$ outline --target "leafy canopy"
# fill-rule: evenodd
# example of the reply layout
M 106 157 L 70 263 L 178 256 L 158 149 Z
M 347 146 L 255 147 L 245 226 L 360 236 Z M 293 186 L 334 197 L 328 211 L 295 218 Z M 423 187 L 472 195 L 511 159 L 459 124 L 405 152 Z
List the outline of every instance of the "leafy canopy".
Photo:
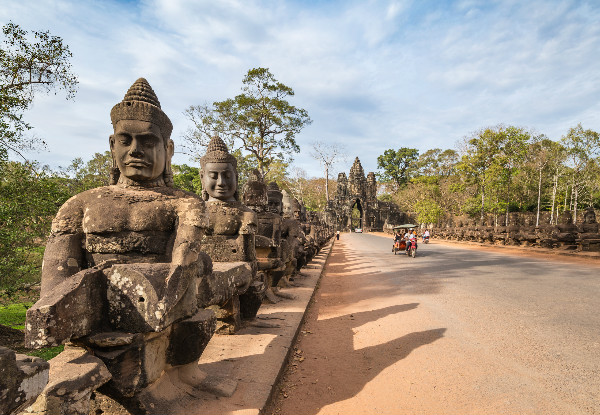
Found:
M 62 89 L 66 91 L 67 99 L 73 99 L 78 82 L 75 75 L 71 73 L 71 67 L 69 60 L 72 55 L 67 45 L 65 45 L 60 37 L 50 35 L 49 31 L 33 31 L 29 33 L 11 22 L 2 27 L 3 39 L 0 49 L 0 158 L 6 159 L 10 150 L 18 154 L 22 151 L 41 144 L 34 138 L 26 137 L 25 133 L 33 127 L 23 119 L 23 114 L 32 104 L 35 94 L 39 92 L 49 93 L 53 90 Z
M 251 156 L 250 160 L 265 176 L 275 161 L 291 162 L 292 154 L 301 151 L 295 139 L 296 135 L 306 126 L 312 122 L 306 110 L 291 105 L 286 98 L 294 95 L 293 89 L 276 80 L 273 74 L 266 68 L 255 68 L 248 71 L 242 82 L 242 93 L 233 98 L 215 102 L 211 105 L 191 106 L 185 111 L 186 115 L 194 124 L 194 128 L 188 131 L 185 136 L 189 143 L 188 147 L 197 154 L 198 147 L 206 147 L 213 136 L 218 135 L 225 139 L 229 146 L 230 152 L 239 149 Z
M 390 149 L 385 150 L 384 154 L 377 157 L 378 168 L 383 169 L 383 172 L 378 174 L 381 181 L 385 183 L 393 183 L 397 188 L 401 188 L 408 183 L 416 167 L 416 163 L 420 154 L 417 149 L 403 147 L 397 150 Z

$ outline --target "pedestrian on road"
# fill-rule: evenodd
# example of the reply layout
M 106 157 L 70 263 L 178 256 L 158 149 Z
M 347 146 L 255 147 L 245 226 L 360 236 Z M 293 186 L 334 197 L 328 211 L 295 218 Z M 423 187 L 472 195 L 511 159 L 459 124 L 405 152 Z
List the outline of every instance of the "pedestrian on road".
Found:
M 340 231 L 338 230 L 336 234 L 336 239 L 339 240 L 340 236 Z

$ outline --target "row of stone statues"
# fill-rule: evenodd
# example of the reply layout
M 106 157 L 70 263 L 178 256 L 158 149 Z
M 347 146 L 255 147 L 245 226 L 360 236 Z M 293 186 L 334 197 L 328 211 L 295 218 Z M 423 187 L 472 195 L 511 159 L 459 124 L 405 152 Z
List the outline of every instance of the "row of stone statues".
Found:
M 588 208 L 583 214 L 578 224 L 574 223 L 572 213 L 568 210 L 559 215 L 555 224 L 551 224 L 547 212 L 542 213 L 537 227 L 536 222 L 537 217 L 535 213 L 522 213 L 518 212 L 508 213 L 508 225 L 504 215 L 498 217 L 498 222 L 491 216 L 482 221 L 469 218 L 455 218 L 444 225 L 436 227 L 434 231 L 436 236 L 444 239 L 470 241 L 502 245 L 525 246 L 534 246 L 546 248 L 600 252 L 600 234 L 595 212 L 593 208 Z
M 90 190 L 74 196 L 62 206 L 53 222 L 44 257 L 40 300 L 27 312 L 26 346 L 38 348 L 67 343 L 66 350 L 52 362 L 48 384 L 29 412 L 48 414 L 88 414 L 90 398 L 97 389 L 133 413 L 147 413 L 155 398 L 152 386 L 160 379 L 192 395 L 205 387 L 206 374 L 200 372 L 197 361 L 214 333 L 234 333 L 247 321 L 254 319 L 263 301 L 276 301 L 285 296 L 277 291 L 279 285 L 289 283 L 297 271 L 312 258 L 333 233 L 316 215 L 307 216 L 301 204 L 273 183 L 265 184 L 259 172 L 255 170 L 239 195 L 236 161 L 220 138 L 213 137 L 201 162 L 202 196 L 174 188 L 170 162 L 174 149 L 171 133 L 172 125 L 147 81 L 141 77 L 132 85 L 121 102 L 113 107 L 110 116 L 115 133 L 109 137 L 112 156 L 111 185 Z

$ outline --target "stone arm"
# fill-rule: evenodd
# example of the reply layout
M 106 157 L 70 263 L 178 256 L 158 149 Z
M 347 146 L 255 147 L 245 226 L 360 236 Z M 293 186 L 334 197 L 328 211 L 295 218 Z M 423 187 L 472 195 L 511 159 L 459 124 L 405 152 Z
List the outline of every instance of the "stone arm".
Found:
M 83 231 L 82 227 L 83 211 L 80 204 L 80 200 L 75 196 L 66 202 L 60 209 L 52 223 L 51 232 L 45 250 L 42 268 L 41 283 L 41 294 L 42 296 L 69 277 L 72 276 L 84 268 L 85 257 L 82 245 L 83 243 Z
M 189 288 L 196 290 L 201 279 L 212 271 L 212 262 L 209 256 L 202 252 L 200 242 L 205 231 L 208 226 L 208 221 L 203 202 L 193 198 L 187 199 L 180 199 L 177 208 L 178 220 L 172 253 L 170 270 L 166 280 L 165 288 L 161 299 L 167 312 L 176 305 Z

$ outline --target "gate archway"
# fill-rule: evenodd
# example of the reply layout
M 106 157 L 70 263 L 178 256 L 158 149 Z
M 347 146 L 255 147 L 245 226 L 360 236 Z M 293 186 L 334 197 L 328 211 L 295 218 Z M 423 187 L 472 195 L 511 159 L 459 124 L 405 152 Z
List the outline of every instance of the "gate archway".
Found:
M 356 199 L 352 205 L 351 212 L 350 225 L 352 230 L 359 228 L 363 228 L 364 217 L 364 213 L 362 205 L 359 199 Z

